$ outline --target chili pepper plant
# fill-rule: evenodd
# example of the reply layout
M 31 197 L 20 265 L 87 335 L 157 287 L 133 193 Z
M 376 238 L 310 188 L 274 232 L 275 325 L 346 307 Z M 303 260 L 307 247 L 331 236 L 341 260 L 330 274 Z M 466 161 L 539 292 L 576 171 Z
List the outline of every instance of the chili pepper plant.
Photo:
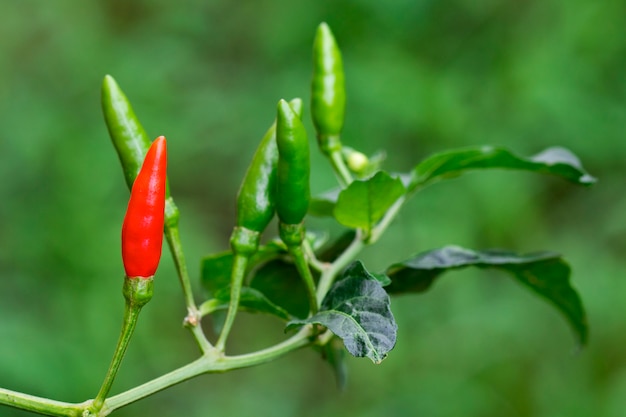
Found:
M 317 29 L 313 49 L 313 74 L 310 105 L 317 145 L 337 177 L 337 187 L 321 195 L 310 196 L 310 139 L 302 121 L 303 105 L 301 98 L 278 101 L 276 118 L 262 138 L 242 182 L 236 201 L 237 216 L 230 240 L 230 250 L 205 256 L 200 267 L 204 299 L 193 293 L 179 232 L 179 213 L 166 180 L 166 139 L 162 136 L 152 142 L 136 116 L 125 94 L 111 76 L 105 76 L 102 86 L 102 104 L 105 121 L 131 194 L 122 229 L 122 256 L 126 275 L 122 286 L 126 304 L 120 337 L 99 392 L 82 403 L 68 403 L 0 388 L 0 404 L 53 416 L 105 416 L 124 406 L 196 376 L 254 366 L 277 359 L 298 349 L 314 347 L 335 371 L 338 381 L 345 381 L 344 352 L 379 363 L 393 350 L 398 330 L 392 311 L 391 297 L 425 292 L 447 271 L 471 267 L 500 270 L 554 306 L 570 324 L 579 346 L 587 343 L 588 329 L 582 301 L 570 281 L 570 268 L 561 255 L 552 252 L 518 253 L 506 250 L 476 250 L 455 246 L 436 248 L 405 259 L 397 259 L 384 270 L 371 271 L 359 255 L 365 246 L 375 245 L 402 208 L 424 188 L 475 170 L 512 169 L 556 176 L 572 183 L 587 186 L 595 183 L 574 154 L 564 148 L 550 148 L 526 158 L 501 147 L 485 146 L 442 151 L 419 162 L 410 172 L 399 173 L 383 170 L 380 154 L 369 157 L 355 149 L 359 144 L 343 145 L 341 136 L 346 112 L 345 81 L 341 52 L 328 26 L 323 23 Z M 158 282 L 172 277 L 156 276 L 164 234 L 173 257 L 186 305 L 183 323 L 198 346 L 198 359 L 132 389 L 109 395 L 142 308 L 149 302 Z M 268 314 L 286 325 L 284 341 L 260 350 L 236 355 L 229 353 L 229 335 L 240 311 Z M 344 234 L 328 242 L 324 234 L 307 228 L 307 216 L 331 217 L 346 229 Z M 216 328 L 217 340 L 207 337 L 206 326 Z M 267 230 L 276 215 L 279 230 Z

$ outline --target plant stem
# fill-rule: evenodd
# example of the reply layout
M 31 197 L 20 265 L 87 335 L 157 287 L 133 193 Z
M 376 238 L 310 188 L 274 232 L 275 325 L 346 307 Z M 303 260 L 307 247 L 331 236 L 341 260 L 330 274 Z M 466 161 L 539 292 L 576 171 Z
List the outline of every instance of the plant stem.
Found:
M 322 274 L 319 281 L 317 291 L 317 299 L 321 302 L 332 285 L 338 273 L 350 263 L 362 249 L 366 245 L 363 241 L 363 232 L 357 228 L 355 237 L 351 244 L 346 249 Z
M 296 334 L 283 342 L 268 348 L 253 353 L 229 357 L 209 356 L 203 356 L 193 362 L 146 383 L 107 399 L 102 410 L 105 415 L 117 409 L 153 394 L 159 391 L 205 373 L 214 373 L 254 366 L 273 360 L 289 352 L 310 344 L 311 328 L 307 325 Z
M 316 314 L 318 310 L 318 300 L 316 296 L 315 283 L 307 262 L 305 258 L 301 244 L 296 246 L 289 246 L 288 249 L 294 260 L 297 269 L 304 282 L 306 288 L 309 301 L 311 314 Z
M 173 257 L 178 274 L 180 283 L 182 287 L 187 307 L 195 311 L 197 308 L 194 299 L 183 251 L 178 226 L 173 226 L 165 225 L 165 235 Z
M 402 207 L 406 200 L 406 196 L 402 196 L 391 206 L 385 214 L 381 221 L 373 228 L 367 241 L 367 244 L 372 244 L 376 242 L 381 236 L 396 216 Z
M 186 303 L 188 314 L 185 320 L 185 325 L 189 327 L 197 342 L 202 353 L 209 351 L 213 348 L 205 335 L 201 327 L 200 322 L 201 317 L 196 306 L 194 299 L 188 271 L 180 238 L 179 229 L 177 225 L 173 226 L 165 224 L 165 235 L 172 254 Z
M 307 239 L 304 239 L 303 244 L 303 250 L 306 256 L 309 265 L 318 272 L 322 272 L 330 267 L 330 263 L 320 262 L 322 261 L 318 260 L 312 247 L 310 243 Z
M 102 411 L 105 415 L 117 409 L 146 397 L 164 389 L 194 377 L 203 373 L 208 361 L 206 357 L 202 356 L 194 361 L 170 372 L 141 385 L 107 399 L 105 403 Z
M 122 328 L 113 358 L 101 387 L 93 403 L 93 410 L 97 413 L 102 407 L 106 397 L 110 390 L 120 366 L 123 358 L 128 346 L 137 322 L 138 317 L 142 307 L 141 305 L 137 305 L 128 300 L 125 302 L 125 310 Z
M 0 403 L 8 406 L 49 416 L 59 416 L 76 417 L 81 416 L 84 408 L 84 404 L 74 404 L 57 401 L 13 391 L 4 388 L 0 388 Z
M 311 326 L 305 326 L 300 331 L 290 338 L 276 345 L 252 353 L 234 356 L 204 355 L 190 363 L 141 385 L 106 399 L 100 408 L 96 408 L 96 401 L 88 401 L 78 404 L 65 403 L 32 396 L 0 388 L 0 403 L 31 411 L 53 416 L 79 417 L 85 415 L 83 411 L 90 411 L 93 415 L 101 417 L 108 415 L 115 410 L 167 388 L 205 373 L 219 373 L 231 370 L 255 366 L 277 359 L 285 354 L 311 344 Z
M 231 279 L 230 300 L 227 315 L 221 332 L 215 347 L 220 351 L 224 351 L 225 344 L 233 324 L 238 308 L 241 288 L 245 274 L 249 256 L 235 253 L 233 259 L 233 264 L 231 272 Z
M 193 317 L 196 317 L 196 325 L 192 324 L 189 320 L 190 315 L 185 318 L 185 323 L 188 327 L 192 333 L 197 342 L 202 353 L 205 354 L 215 349 L 208 340 L 200 324 L 201 315 L 198 310 Z
M 340 150 L 335 150 L 328 153 L 329 158 L 337 176 L 342 187 L 348 186 L 353 180 L 352 175 L 346 165 L 344 161 Z

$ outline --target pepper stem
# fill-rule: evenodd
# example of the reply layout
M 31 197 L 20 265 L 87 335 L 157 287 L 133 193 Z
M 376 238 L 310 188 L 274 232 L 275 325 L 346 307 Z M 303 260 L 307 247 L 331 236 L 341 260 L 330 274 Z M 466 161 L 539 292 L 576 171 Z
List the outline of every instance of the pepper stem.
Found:
M 241 289 L 246 272 L 248 261 L 258 250 L 260 238 L 260 233 L 241 226 L 236 226 L 233 230 L 230 240 L 230 244 L 234 255 L 231 273 L 230 292 L 230 299 L 229 306 L 225 322 L 215 347 L 218 351 L 223 352 L 224 348 L 238 309 Z
M 292 256 L 297 269 L 305 284 L 309 301 L 312 316 L 318 312 L 318 301 L 316 296 L 316 292 L 314 280 L 308 264 L 305 258 L 301 245 L 297 246 L 287 247 Z
M 110 365 L 101 387 L 96 397 L 93 402 L 92 409 L 96 414 L 101 409 L 108 394 L 109 393 L 126 351 L 135 328 L 139 314 L 143 306 L 152 298 L 153 290 L 153 277 L 146 278 L 138 277 L 129 278 L 127 276 L 124 281 L 123 293 L 126 300 L 125 305 L 125 309 L 122 327 L 115 351 Z
M 193 310 L 197 310 L 193 296 L 188 272 L 179 233 L 178 222 L 171 224 L 166 224 L 164 229 L 167 242 L 170 248 L 183 291 L 187 307 Z
M 180 237 L 177 216 L 167 216 L 168 220 L 164 226 L 165 236 L 167 241 L 174 261 L 185 300 L 188 313 L 183 323 L 189 328 L 197 342 L 203 355 L 212 349 L 211 344 L 206 337 L 200 325 L 201 316 L 194 300 L 192 289 Z
M 304 227 L 302 223 L 292 225 L 279 222 L 279 234 L 282 240 L 286 245 L 289 252 L 292 256 L 297 269 L 305 285 L 309 301 L 311 314 L 316 314 L 318 310 L 318 302 L 316 294 L 315 283 L 307 261 L 305 257 L 303 248 L 304 238 Z
M 0 387 L 0 404 L 35 413 L 51 416 L 57 416 L 61 417 L 70 416 L 83 416 L 82 412 L 84 408 L 84 404 L 74 404 L 62 402 L 9 390 Z
M 228 337 L 238 310 L 241 288 L 245 274 L 249 258 L 247 254 L 246 255 L 235 253 L 233 259 L 233 266 L 231 271 L 230 296 L 230 300 L 227 315 L 221 332 L 215 347 L 219 351 L 224 351 L 226 341 Z
M 350 184 L 353 180 L 352 174 L 346 165 L 341 153 L 342 146 L 341 144 L 340 135 L 318 135 L 318 140 L 322 153 L 328 157 L 339 181 L 342 186 L 345 187 Z

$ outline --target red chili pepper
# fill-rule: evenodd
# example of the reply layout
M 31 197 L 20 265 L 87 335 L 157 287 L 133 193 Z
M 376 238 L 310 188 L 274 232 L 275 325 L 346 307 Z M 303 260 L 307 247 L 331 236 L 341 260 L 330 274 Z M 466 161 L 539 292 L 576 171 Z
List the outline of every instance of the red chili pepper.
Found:
M 160 136 L 153 142 L 146 155 L 142 166 L 133 184 L 130 198 L 122 229 L 122 255 L 126 276 L 148 278 L 155 274 L 161 256 L 164 222 L 167 154 L 165 137 Z

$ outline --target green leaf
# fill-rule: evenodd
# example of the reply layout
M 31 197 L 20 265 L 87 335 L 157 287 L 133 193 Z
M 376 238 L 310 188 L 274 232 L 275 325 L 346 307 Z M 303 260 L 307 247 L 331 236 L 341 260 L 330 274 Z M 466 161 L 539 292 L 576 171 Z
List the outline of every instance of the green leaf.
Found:
M 334 211 L 334 215 L 338 222 L 348 227 L 364 229 L 368 234 L 375 224 L 383 217 L 386 212 L 399 198 L 405 194 L 405 188 L 400 179 L 392 177 L 384 171 L 379 171 L 376 175 L 367 180 L 360 180 L 354 181 L 345 189 L 340 192 Z
M 309 204 L 308 213 L 309 214 L 316 217 L 333 217 L 333 213 L 341 188 L 337 188 L 326 192 L 312 197 Z
M 233 255 L 231 251 L 225 251 L 213 254 L 204 257 L 201 262 L 201 279 L 203 286 L 207 291 L 210 297 L 222 289 L 230 286 L 230 282 L 233 259 Z M 275 240 L 265 245 L 261 246 L 257 252 L 249 259 L 247 267 L 247 274 L 264 264 L 272 260 L 285 255 L 287 252 L 283 245 Z
M 522 170 L 559 176 L 564 179 L 578 184 L 587 185 L 592 184 L 597 180 L 585 171 L 576 155 L 564 148 L 557 147 L 549 148 L 534 156 L 526 158 L 515 155 L 507 149 L 489 146 L 482 146 L 449 151 L 433 155 L 424 160 L 413 169 L 412 176 L 408 189 L 412 191 L 435 181 L 458 176 L 469 170 L 488 169 L 496 168 Z
M 211 297 L 222 289 L 229 287 L 231 271 L 233 260 L 232 252 L 228 251 L 218 253 L 209 255 L 202 259 L 201 264 L 201 279 L 203 286 L 207 291 Z
M 361 263 L 357 261 L 344 272 L 342 279 L 333 286 L 322 302 L 321 311 L 306 320 L 298 320 L 288 323 L 287 330 L 309 324 L 319 324 L 325 326 L 336 335 L 342 339 L 347 350 L 353 355 L 359 357 L 368 357 L 375 363 L 380 363 L 394 346 L 396 341 L 397 326 L 390 308 L 390 299 L 378 280 L 374 279 L 365 269 Z
M 250 286 L 260 291 L 274 304 L 279 306 L 287 311 L 291 315 L 295 317 L 302 318 L 307 316 L 309 312 L 309 303 L 307 294 L 301 278 L 294 264 L 285 261 L 281 259 L 275 259 L 265 264 L 256 271 L 251 281 Z
M 348 230 L 340 236 L 330 243 L 322 247 L 317 255 L 318 261 L 328 262 L 332 262 L 338 258 L 350 245 L 354 240 L 356 236 L 356 232 L 353 230 Z
M 372 273 L 366 270 L 366 269 L 362 263 L 358 261 L 354 262 L 345 269 L 343 276 L 353 276 L 360 277 L 364 279 L 369 279 L 378 281 L 383 287 L 391 284 L 391 280 L 386 274 L 378 273 Z
M 255 289 L 248 287 L 242 287 L 241 290 L 239 309 L 254 313 L 265 313 L 273 315 L 285 320 L 289 320 L 290 316 L 285 310 L 274 304 L 262 293 Z M 200 310 L 203 316 L 219 310 L 224 310 L 228 309 L 230 298 L 230 288 L 223 288 L 216 293 L 214 298 L 207 301 L 201 305 Z
M 308 313 L 308 299 L 300 277 L 294 265 L 281 259 L 289 254 L 281 241 L 276 240 L 262 246 L 250 259 L 246 269 L 247 282 L 263 294 L 268 300 L 296 317 L 305 317 Z M 233 255 L 231 251 L 225 251 L 204 257 L 201 264 L 201 277 L 203 286 L 207 291 L 213 304 L 217 303 L 217 294 L 221 294 L 224 289 L 230 288 L 230 278 L 233 260 Z M 325 244 L 329 236 L 325 233 L 307 231 L 306 238 L 312 248 L 316 251 Z M 214 320 L 219 326 L 219 320 L 215 316 Z
M 342 340 L 335 336 L 334 335 L 328 343 L 318 348 L 323 360 L 325 360 L 331 367 L 333 371 L 337 385 L 340 390 L 344 391 L 347 385 L 348 370 L 345 361 L 345 349 Z
M 211 309 L 213 329 L 216 333 L 220 333 L 226 316 L 222 309 L 217 307 L 220 303 L 216 298 L 219 294 L 230 294 L 230 282 L 233 259 L 233 255 L 231 251 L 225 251 L 206 256 L 201 263 L 201 282 L 209 297 L 214 297 L 204 302 L 203 307 Z M 258 252 L 249 260 L 246 273 L 248 274 L 270 260 L 283 255 L 286 250 L 274 242 L 267 243 L 267 245 L 260 247 Z M 204 311 L 203 314 L 209 314 Z
M 510 273 L 514 278 L 554 305 L 557 309 L 563 313 L 577 335 L 579 343 L 585 345 L 588 335 L 588 328 L 586 316 L 580 297 L 570 283 L 570 267 L 557 253 L 543 252 L 521 255 L 506 251 L 496 250 L 475 251 L 455 246 L 447 246 L 442 248 L 422 253 L 407 261 L 393 265 L 386 271 L 392 282 L 387 288 L 388 293 L 425 292 L 438 276 L 449 270 L 473 266 L 481 268 L 494 268 Z

